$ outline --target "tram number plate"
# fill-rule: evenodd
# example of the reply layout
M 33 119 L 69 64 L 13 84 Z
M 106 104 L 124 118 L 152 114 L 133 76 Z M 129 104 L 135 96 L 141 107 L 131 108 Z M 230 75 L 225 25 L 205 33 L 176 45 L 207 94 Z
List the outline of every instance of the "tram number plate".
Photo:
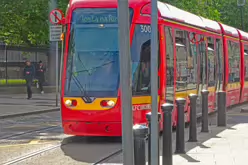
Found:
M 151 26 L 149 25 L 140 25 L 141 34 L 142 33 L 151 33 Z

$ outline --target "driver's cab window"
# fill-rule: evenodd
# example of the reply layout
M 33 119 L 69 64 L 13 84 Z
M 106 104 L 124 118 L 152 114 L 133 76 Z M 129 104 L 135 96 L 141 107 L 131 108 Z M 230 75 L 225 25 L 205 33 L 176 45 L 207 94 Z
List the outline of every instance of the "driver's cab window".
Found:
M 132 66 L 132 91 L 133 95 L 150 95 L 151 81 L 151 29 L 150 25 L 138 24 L 137 24 L 135 28 L 135 33 L 133 39 L 131 48 Z M 159 33 L 158 36 L 158 68 L 160 63 L 159 46 L 160 46 L 159 41 Z M 158 74 L 158 72 L 154 73 L 152 74 Z M 158 85 L 159 83 L 159 78 L 158 80 Z

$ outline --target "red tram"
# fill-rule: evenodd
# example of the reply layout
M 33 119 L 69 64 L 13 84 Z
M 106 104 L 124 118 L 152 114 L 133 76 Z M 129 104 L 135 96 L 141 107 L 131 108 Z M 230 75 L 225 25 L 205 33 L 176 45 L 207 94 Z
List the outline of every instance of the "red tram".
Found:
M 119 85 L 118 21 L 117 12 L 117 0 L 70 0 L 66 14 L 64 28 L 64 52 L 62 66 L 61 87 L 61 105 L 62 121 L 65 134 L 88 136 L 121 136 L 121 103 Z M 159 83 L 158 95 L 159 105 L 166 102 L 175 103 L 175 98 L 182 97 L 187 98 L 190 93 L 195 93 L 199 95 L 197 105 L 200 106 L 200 91 L 207 88 L 210 92 L 209 97 L 209 113 L 215 110 L 216 91 L 224 89 L 227 93 L 227 106 L 241 103 L 248 100 L 248 72 L 245 67 L 248 66 L 248 34 L 232 27 L 207 19 L 198 16 L 161 2 L 158 2 L 159 17 L 158 19 L 159 41 L 159 47 L 158 51 L 159 63 L 158 73 Z M 134 124 L 146 124 L 145 114 L 151 110 L 151 99 L 149 87 L 150 83 L 150 70 L 151 8 L 150 0 L 129 0 L 130 22 L 130 34 L 132 65 L 132 99 L 134 119 Z M 189 107 L 187 102 L 185 109 L 186 122 L 189 122 Z M 177 111 L 175 110 L 173 114 L 173 121 L 175 127 L 176 121 Z

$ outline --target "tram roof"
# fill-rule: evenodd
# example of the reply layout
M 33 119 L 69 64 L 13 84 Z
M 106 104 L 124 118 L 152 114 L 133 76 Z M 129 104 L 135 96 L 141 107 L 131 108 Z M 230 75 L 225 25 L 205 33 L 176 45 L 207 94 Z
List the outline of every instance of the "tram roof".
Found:
M 162 2 L 158 2 L 158 8 L 160 12 L 161 16 L 172 20 L 178 21 L 202 28 L 220 33 L 221 33 L 221 28 L 217 22 L 198 16 L 189 12 L 185 11 L 173 6 Z
M 241 30 L 237 30 L 239 31 L 241 40 L 245 40 L 248 41 L 248 33 Z
M 221 26 L 223 31 L 223 34 L 226 35 L 233 37 L 239 38 L 239 36 L 238 29 L 235 28 L 224 24 L 220 23 Z

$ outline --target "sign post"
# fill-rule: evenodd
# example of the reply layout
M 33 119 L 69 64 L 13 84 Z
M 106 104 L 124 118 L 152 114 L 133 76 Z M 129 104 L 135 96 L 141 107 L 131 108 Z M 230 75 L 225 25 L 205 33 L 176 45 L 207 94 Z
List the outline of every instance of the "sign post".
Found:
M 119 35 L 119 48 L 120 54 L 119 52 L 120 74 L 121 97 L 122 103 L 121 101 L 122 117 L 122 138 L 123 160 L 123 165 L 134 165 L 134 150 L 133 129 L 133 123 L 132 100 L 132 88 L 131 65 L 130 44 L 130 40 L 129 35 L 130 37 L 129 25 L 130 27 L 129 18 L 129 9 L 128 0 L 118 0 L 118 13 Z
M 55 64 L 56 70 L 56 106 L 58 106 L 58 100 L 59 86 L 58 88 L 59 82 L 59 73 L 58 56 L 58 42 L 61 41 L 62 27 L 62 25 L 58 25 L 61 23 L 63 16 L 62 11 L 57 9 L 56 9 L 52 11 L 51 10 L 50 17 L 50 22 L 55 25 L 51 25 L 50 28 L 50 41 L 52 42 L 56 42 L 56 66 Z
M 151 164 L 154 165 L 159 165 L 159 148 L 158 143 L 159 139 L 158 134 L 158 114 L 157 116 L 158 110 L 158 98 L 157 100 L 158 94 L 158 76 L 156 73 L 158 73 L 158 24 L 158 17 L 157 0 L 152 0 L 151 5 L 151 17 L 152 15 L 151 22 L 151 30 L 152 28 L 151 35 L 151 73 L 155 74 L 151 74 L 151 86 L 152 106 L 151 125 L 151 150 L 152 148 L 151 155 Z

